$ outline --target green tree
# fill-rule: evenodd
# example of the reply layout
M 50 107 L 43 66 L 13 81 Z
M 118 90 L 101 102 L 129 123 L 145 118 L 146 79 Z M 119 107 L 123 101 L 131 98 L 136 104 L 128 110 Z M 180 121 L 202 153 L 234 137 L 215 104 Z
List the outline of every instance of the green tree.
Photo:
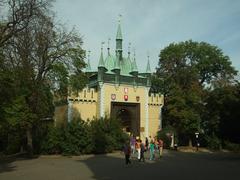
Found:
M 0 80 L 4 85 L 0 90 L 2 100 L 1 102 L 0 111 L 2 114 L 3 121 L 0 122 L 0 128 L 11 126 L 10 122 L 15 120 L 16 123 L 27 124 L 24 128 L 20 125 L 19 127 L 26 130 L 27 143 L 30 154 L 33 148 L 33 130 L 37 128 L 43 119 L 52 118 L 54 109 L 52 91 L 54 86 L 58 95 L 66 99 L 69 84 L 68 75 L 73 69 L 78 68 L 79 72 L 83 68 L 85 64 L 83 60 L 85 56 L 85 52 L 82 48 L 82 39 L 75 30 L 67 31 L 60 25 L 56 24 L 49 8 L 52 2 L 35 0 L 19 1 L 11 0 L 10 3 L 9 21 L 0 23 L 1 31 L 3 32 L 0 36 L 0 76 Z M 16 108 L 9 109 L 8 107 L 14 107 L 17 102 L 20 109 L 23 108 L 29 111 L 23 111 L 23 114 Z M 18 117 L 22 117 L 17 120 L 14 116 L 16 113 Z M 18 102 L 18 97 L 25 99 Z M 14 13 L 23 13 L 21 19 L 20 15 Z M 16 18 L 20 18 L 14 25 Z M 78 67 L 74 67 L 77 61 Z M 31 3 L 36 3 L 36 8 L 34 4 Z M 11 117 L 11 110 L 13 115 Z
M 240 103 L 240 86 L 239 82 L 236 83 L 228 86 L 222 87 L 217 88 L 210 92 L 209 93 L 206 100 L 206 106 L 208 110 L 205 116 L 204 127 L 205 125 L 206 134 L 210 137 L 212 137 L 217 136 L 217 137 L 230 142 L 236 143 L 240 143 L 240 141 L 239 136 L 240 138 L 239 130 L 240 124 L 239 119 L 240 115 L 239 111 Z
M 165 96 L 165 102 L 164 113 L 165 125 L 170 125 L 176 128 L 179 133 L 184 135 L 190 139 L 189 144 L 191 144 L 191 137 L 196 131 L 200 131 L 203 127 L 201 127 L 202 121 L 204 120 L 202 117 L 204 113 L 206 92 L 206 88 L 214 88 L 220 84 L 224 86 L 232 83 L 237 71 L 231 66 L 231 62 L 228 56 L 225 56 L 221 50 L 217 47 L 204 42 L 194 42 L 190 40 L 190 41 L 181 42 L 177 44 L 172 43 L 161 51 L 159 57 L 159 65 L 156 72 L 155 78 L 153 82 L 152 89 L 154 91 L 162 90 L 162 92 Z M 159 85 L 163 85 L 163 88 L 158 88 Z

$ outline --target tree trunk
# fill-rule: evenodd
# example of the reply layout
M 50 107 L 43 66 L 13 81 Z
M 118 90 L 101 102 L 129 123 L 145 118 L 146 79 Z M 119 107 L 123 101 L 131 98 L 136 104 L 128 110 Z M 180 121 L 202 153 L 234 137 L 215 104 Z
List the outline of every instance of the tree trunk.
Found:
M 27 134 L 27 151 L 29 156 L 32 156 L 33 155 L 33 151 L 32 136 L 32 129 L 30 128 L 28 128 L 26 132 Z

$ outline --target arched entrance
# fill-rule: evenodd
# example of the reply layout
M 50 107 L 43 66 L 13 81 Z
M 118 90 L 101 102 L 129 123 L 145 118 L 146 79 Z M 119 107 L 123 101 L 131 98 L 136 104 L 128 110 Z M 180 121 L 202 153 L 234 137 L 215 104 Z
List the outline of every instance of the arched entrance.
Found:
M 121 125 L 122 123 L 123 128 L 126 132 L 130 132 L 131 134 L 132 130 L 132 122 L 131 124 L 132 120 L 131 113 L 128 109 L 124 108 L 120 109 L 116 114 L 116 117 L 119 121 L 120 119 Z
M 130 103 L 116 102 L 112 102 L 111 105 L 111 117 L 118 119 L 121 123 L 125 131 L 132 134 L 136 136 L 139 136 L 140 134 L 140 104 L 138 103 Z

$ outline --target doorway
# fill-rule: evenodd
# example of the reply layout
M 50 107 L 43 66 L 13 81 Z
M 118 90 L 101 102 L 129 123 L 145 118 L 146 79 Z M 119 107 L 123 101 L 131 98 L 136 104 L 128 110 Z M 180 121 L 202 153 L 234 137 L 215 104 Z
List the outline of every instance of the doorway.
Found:
M 124 130 L 125 131 L 134 135 L 135 136 L 139 136 L 140 134 L 140 104 L 138 103 L 133 103 L 115 102 L 111 102 L 111 117 L 114 118 L 118 119 L 121 123 Z

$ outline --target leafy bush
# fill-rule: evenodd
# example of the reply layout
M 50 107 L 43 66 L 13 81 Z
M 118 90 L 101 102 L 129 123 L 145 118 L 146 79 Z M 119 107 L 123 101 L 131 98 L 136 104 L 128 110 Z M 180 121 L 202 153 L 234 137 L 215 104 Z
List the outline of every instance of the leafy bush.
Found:
M 168 126 L 168 127 L 161 129 L 163 130 L 158 131 L 157 136 L 158 139 L 162 139 L 164 143 L 164 148 L 170 148 L 171 142 L 171 136 L 173 133 L 175 137 L 174 138 L 176 144 L 177 142 L 177 138 L 175 129 L 172 127 Z
M 91 126 L 93 134 L 93 138 L 94 148 L 93 152 L 96 153 L 102 153 L 111 152 L 114 150 L 121 149 L 121 148 L 128 136 L 122 131 L 120 122 L 119 121 L 114 119 L 102 118 L 103 119 L 95 120 L 91 121 Z
M 70 155 L 76 155 L 90 153 L 104 153 L 111 152 L 114 150 L 120 149 L 125 141 L 128 137 L 122 130 L 119 121 L 112 119 L 105 118 L 103 119 L 96 119 L 92 121 L 88 122 L 79 119 L 71 121 L 65 128 L 61 127 L 54 127 L 50 128 L 48 134 L 44 140 L 42 144 L 42 153 L 52 154 L 59 153 Z
M 63 153 L 66 154 L 74 154 L 76 155 L 84 153 L 88 153 L 92 152 L 93 147 L 92 140 L 92 135 L 90 127 L 88 123 L 82 120 L 78 119 L 76 120 L 74 120 L 70 123 L 69 123 L 67 127 L 64 131 L 64 140 L 62 143 Z
M 43 141 L 41 147 L 41 149 L 42 153 L 51 154 L 57 154 L 62 153 L 62 143 L 64 139 L 64 129 L 59 127 L 49 127 L 49 131 L 47 135 Z
M 228 150 L 236 152 L 240 152 L 240 144 L 232 143 L 228 141 L 224 141 L 224 148 Z
M 221 148 L 221 140 L 215 135 L 211 135 L 213 136 L 207 136 L 206 139 L 208 148 L 209 148 L 213 150 L 220 150 Z

